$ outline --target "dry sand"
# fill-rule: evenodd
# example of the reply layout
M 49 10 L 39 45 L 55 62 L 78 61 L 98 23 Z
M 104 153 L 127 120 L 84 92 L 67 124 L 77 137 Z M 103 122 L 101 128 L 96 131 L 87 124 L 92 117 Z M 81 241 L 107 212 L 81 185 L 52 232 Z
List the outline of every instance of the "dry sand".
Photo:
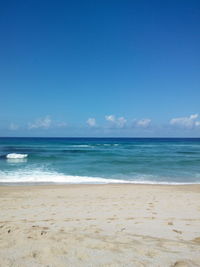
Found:
M 178 267 L 189 266 L 200 266 L 200 185 L 186 186 L 131 185 L 120 185 L 74 185 L 30 186 L 0 186 L 0 266 L 4 267 L 11 266 L 23 267 L 40 266 L 58 267 L 63 266 L 141 266 L 174 266 Z

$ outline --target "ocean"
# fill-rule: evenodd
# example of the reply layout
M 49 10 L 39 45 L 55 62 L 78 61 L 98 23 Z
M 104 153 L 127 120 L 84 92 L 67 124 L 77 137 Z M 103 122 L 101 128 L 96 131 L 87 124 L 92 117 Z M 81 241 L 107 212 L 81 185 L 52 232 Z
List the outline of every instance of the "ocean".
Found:
M 0 138 L 0 183 L 6 184 L 43 183 L 75 183 L 79 184 L 84 183 L 135 183 L 158 184 L 191 184 L 200 183 L 200 138 L 101 138 Z

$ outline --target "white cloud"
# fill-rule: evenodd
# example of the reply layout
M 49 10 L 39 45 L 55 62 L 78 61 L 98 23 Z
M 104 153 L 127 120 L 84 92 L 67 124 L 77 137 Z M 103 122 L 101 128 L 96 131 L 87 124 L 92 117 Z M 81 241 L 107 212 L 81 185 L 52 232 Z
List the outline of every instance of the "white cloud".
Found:
M 10 123 L 9 129 L 11 130 L 15 130 L 19 129 L 19 126 L 18 125 L 14 123 Z
M 43 118 L 36 119 L 34 123 L 29 123 L 28 126 L 29 129 L 35 129 L 40 128 L 47 129 L 51 126 L 52 122 L 51 118 L 48 116 L 47 116 Z
M 112 123 L 112 125 L 118 127 L 122 128 L 126 125 L 127 121 L 124 117 L 122 117 L 116 118 L 115 115 L 106 115 L 105 118 L 106 120 Z
M 196 126 L 200 126 L 200 121 L 197 121 L 197 118 L 200 116 L 197 114 L 193 114 L 187 117 L 183 117 L 173 118 L 170 120 L 170 123 L 171 125 L 180 126 L 187 128 L 192 128 Z
M 89 126 L 92 127 L 96 126 L 96 119 L 94 118 L 88 118 L 88 120 L 86 121 Z
M 142 120 L 138 120 L 136 123 L 137 126 L 146 128 L 147 127 L 151 124 L 151 119 L 140 119 Z
M 106 115 L 105 118 L 106 120 L 111 122 L 115 122 L 116 120 L 114 115 Z
M 119 117 L 117 120 L 117 125 L 120 127 L 124 127 L 127 121 L 124 117 Z
M 199 115 L 198 114 L 194 114 L 189 117 L 192 119 L 197 119 Z

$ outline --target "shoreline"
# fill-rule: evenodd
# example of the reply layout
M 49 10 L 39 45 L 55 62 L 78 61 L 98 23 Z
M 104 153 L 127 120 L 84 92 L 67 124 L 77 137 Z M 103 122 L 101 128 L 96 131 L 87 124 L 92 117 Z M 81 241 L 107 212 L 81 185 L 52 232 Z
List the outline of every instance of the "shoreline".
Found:
M 0 208 L 1 212 L 0 225 L 0 266 L 28 266 L 32 267 L 39 266 L 63 267 L 68 266 L 102 266 L 106 267 L 137 266 L 200 266 L 200 185 L 172 185 L 120 184 L 74 184 L 56 185 L 52 185 L 22 186 L 0 186 Z
M 6 187 L 4 186 L 12 187 L 25 186 L 29 187 L 34 186 L 70 186 L 72 185 L 77 186 L 82 185 L 89 186 L 93 186 L 97 185 L 101 186 L 106 185 L 127 185 L 132 186 L 136 185 L 136 186 L 140 185 L 149 186 L 191 186 L 200 186 L 200 182 L 189 183 L 179 182 L 181 183 L 175 182 L 126 182 L 112 183 L 114 182 L 102 183 L 80 183 L 54 182 L 0 182 L 0 187 Z

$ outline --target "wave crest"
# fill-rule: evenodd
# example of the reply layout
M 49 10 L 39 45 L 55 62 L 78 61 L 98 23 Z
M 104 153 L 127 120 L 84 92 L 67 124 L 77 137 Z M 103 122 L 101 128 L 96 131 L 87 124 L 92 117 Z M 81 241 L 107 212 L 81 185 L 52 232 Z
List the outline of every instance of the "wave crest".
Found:
M 200 184 L 199 179 L 198 181 L 189 183 L 190 182 L 174 182 L 160 181 L 145 179 L 141 177 L 141 179 L 124 180 L 120 179 L 111 179 L 100 177 L 79 176 L 67 175 L 60 173 L 41 170 L 20 170 L 16 171 L 6 172 L 0 171 L 0 183 L 8 184 L 17 183 L 30 183 L 35 184 L 40 183 L 51 184 L 49 183 L 60 184 L 150 184 L 171 185 L 196 184 Z
M 23 154 L 13 153 L 9 153 L 11 154 L 7 154 L 6 157 L 8 159 L 23 159 L 28 157 L 28 154 Z

